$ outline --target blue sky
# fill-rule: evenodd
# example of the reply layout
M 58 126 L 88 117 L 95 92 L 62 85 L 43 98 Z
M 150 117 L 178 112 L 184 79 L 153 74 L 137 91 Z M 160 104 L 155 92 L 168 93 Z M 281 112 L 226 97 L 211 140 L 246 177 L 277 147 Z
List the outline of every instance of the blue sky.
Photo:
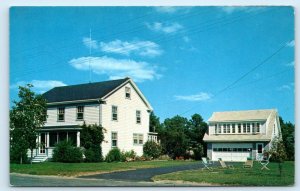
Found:
M 156 114 L 162 120 L 178 114 L 189 118 L 193 113 L 200 113 L 206 121 L 214 111 L 223 111 L 277 108 L 284 120 L 294 122 L 294 11 L 292 7 L 50 7 L 15 7 L 10 10 L 10 96 L 11 100 L 17 99 L 17 86 L 27 83 L 33 83 L 35 92 L 42 93 L 56 86 L 88 83 L 90 79 L 89 62 L 91 66 L 91 82 L 122 78 L 128 76 L 134 80 L 152 105 Z

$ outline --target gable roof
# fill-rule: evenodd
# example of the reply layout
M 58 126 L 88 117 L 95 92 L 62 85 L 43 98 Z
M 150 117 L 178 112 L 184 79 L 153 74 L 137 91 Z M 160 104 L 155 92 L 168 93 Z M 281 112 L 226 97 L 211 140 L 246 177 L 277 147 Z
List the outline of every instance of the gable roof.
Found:
M 254 110 L 240 111 L 218 112 L 214 112 L 210 119 L 207 121 L 212 122 L 227 122 L 250 121 L 257 121 L 262 120 L 266 121 L 266 133 L 264 134 L 209 134 L 205 134 L 204 138 L 202 139 L 206 142 L 242 142 L 265 141 L 269 141 L 272 139 L 273 125 L 274 123 L 278 122 L 278 113 L 276 109 L 268 109 L 266 110 Z
M 267 120 L 267 119 L 273 111 L 274 112 L 278 112 L 274 109 L 267 109 L 265 110 L 254 110 L 238 111 L 234 111 L 218 112 L 214 112 L 208 121 L 210 122 L 214 122 L 239 121 L 244 121 Z
M 43 96 L 47 101 L 47 103 L 60 102 L 73 101 L 80 100 L 99 99 L 103 97 L 108 94 L 116 88 L 127 81 L 131 79 L 129 78 L 125 78 L 123 79 L 106 81 L 93 83 L 90 83 L 75 85 L 56 87 L 44 93 Z

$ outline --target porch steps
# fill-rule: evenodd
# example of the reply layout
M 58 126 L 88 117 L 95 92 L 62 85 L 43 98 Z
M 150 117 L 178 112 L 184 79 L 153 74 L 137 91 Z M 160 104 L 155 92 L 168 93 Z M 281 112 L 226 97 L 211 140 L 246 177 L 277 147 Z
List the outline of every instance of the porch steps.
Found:
M 36 155 L 32 160 L 33 163 L 38 163 L 46 161 L 48 158 L 48 156 L 47 155 L 43 155 L 39 154 L 41 155 Z

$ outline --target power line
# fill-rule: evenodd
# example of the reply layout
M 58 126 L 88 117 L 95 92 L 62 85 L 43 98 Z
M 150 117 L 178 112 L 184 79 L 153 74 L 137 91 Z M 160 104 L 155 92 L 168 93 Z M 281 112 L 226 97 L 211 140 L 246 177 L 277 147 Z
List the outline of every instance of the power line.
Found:
M 276 51 L 266 58 L 261 62 L 244 74 L 236 80 L 228 85 L 224 88 L 219 91 L 215 94 L 212 95 L 212 98 L 217 96 L 226 91 L 231 87 L 236 84 L 243 79 L 252 72 L 256 70 L 258 68 L 266 63 L 277 54 L 284 48 L 287 46 L 287 43 L 284 43 L 284 45 L 280 46 Z M 189 109 L 179 115 L 183 115 L 191 111 L 197 107 L 201 103 L 198 103 Z

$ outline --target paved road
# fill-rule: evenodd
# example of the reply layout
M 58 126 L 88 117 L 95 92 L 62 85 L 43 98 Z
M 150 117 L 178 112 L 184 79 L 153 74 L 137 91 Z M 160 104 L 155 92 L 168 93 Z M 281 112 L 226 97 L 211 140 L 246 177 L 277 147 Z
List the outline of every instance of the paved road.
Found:
M 114 180 L 133 181 L 140 182 L 138 181 L 152 182 L 151 178 L 154 176 L 168 173 L 180 171 L 185 170 L 191 170 L 203 168 L 203 164 L 200 162 L 199 162 L 187 165 L 174 166 L 168 167 L 151 168 L 143 169 L 131 170 L 129 171 L 115 172 L 103 174 L 98 174 L 78 177 L 78 178 L 99 179 Z M 215 163 L 214 166 L 218 165 L 219 164 Z
M 10 182 L 11 186 L 18 187 L 63 187 L 61 186 L 68 187 L 79 187 L 77 186 L 84 187 L 112 187 L 116 186 L 141 187 L 159 187 L 190 186 L 207 186 L 205 185 L 188 183 L 172 182 L 159 183 L 155 182 L 143 182 L 121 181 L 110 180 L 98 179 L 92 179 L 74 178 L 70 178 L 54 176 L 46 176 L 28 175 L 12 173 L 10 175 Z

